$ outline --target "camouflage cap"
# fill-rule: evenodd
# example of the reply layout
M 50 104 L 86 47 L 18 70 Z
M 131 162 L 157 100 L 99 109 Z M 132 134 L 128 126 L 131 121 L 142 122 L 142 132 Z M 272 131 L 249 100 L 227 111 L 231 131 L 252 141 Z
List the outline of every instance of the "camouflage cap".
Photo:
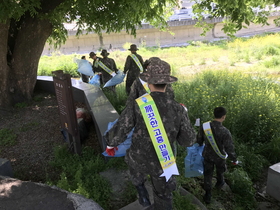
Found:
M 149 64 L 147 68 L 147 72 L 140 74 L 140 78 L 144 81 L 150 84 L 168 84 L 177 81 L 177 78 L 173 76 L 170 75 L 171 70 L 170 65 L 166 62 L 157 57 L 153 57 L 149 59 Z

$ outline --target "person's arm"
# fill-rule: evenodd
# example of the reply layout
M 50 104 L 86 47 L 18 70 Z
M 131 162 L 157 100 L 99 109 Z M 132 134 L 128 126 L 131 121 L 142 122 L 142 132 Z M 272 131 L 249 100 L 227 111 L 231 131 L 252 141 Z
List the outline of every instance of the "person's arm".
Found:
M 184 109 L 185 108 L 181 107 L 181 111 L 180 114 L 182 115 L 180 129 L 177 138 L 178 143 L 182 146 L 186 147 L 191 146 L 196 142 L 196 136 L 195 131 L 191 124 L 189 119 L 188 114 Z
M 232 137 L 229 131 L 224 135 L 223 140 L 224 138 L 224 147 L 225 151 L 228 155 L 229 159 L 233 161 L 234 162 L 238 161 L 237 160 L 237 156 L 235 152 L 233 143 L 232 138 Z
M 116 147 L 120 144 L 126 140 L 127 136 L 131 131 L 135 125 L 135 103 L 137 102 L 132 102 L 134 103 L 131 103 L 124 109 L 115 125 L 106 133 L 105 138 L 109 147 Z

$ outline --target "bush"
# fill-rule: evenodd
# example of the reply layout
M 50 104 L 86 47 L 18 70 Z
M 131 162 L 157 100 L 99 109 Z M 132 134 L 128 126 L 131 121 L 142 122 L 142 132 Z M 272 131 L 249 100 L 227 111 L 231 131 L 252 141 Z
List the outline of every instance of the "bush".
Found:
M 236 196 L 235 198 L 237 207 L 238 206 L 243 208 L 241 209 L 251 210 L 255 210 L 256 208 L 255 191 L 253 187 L 253 184 L 251 180 L 246 172 L 239 168 L 235 168 L 234 170 L 225 174 L 225 177 L 229 180 L 231 189 L 232 191 Z

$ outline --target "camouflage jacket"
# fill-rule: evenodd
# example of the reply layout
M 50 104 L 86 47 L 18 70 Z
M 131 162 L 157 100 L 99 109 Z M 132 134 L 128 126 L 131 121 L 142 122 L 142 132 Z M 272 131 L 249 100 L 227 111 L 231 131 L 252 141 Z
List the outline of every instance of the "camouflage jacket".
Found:
M 127 99 L 126 106 L 133 101 L 143 95 L 147 93 L 140 80 L 138 76 L 135 81 L 133 83 L 131 87 L 130 93 Z M 171 84 L 168 84 L 166 88 L 166 95 L 172 99 L 174 99 L 174 92 L 172 88 Z
M 234 149 L 234 147 L 231 134 L 229 130 L 223 126 L 221 122 L 220 122 L 213 120 L 210 124 L 212 132 L 214 136 L 217 145 L 221 153 L 223 154 L 227 153 L 229 159 L 235 162 L 237 159 Z M 215 161 L 221 159 L 216 153 L 213 149 L 206 136 L 204 132 L 202 125 L 201 128 L 197 136 L 197 144 L 202 145 L 204 141 L 205 143 L 205 147 L 203 153 L 203 157 L 208 160 Z
M 100 61 L 105 65 L 111 70 L 115 72 L 116 74 L 118 70 L 116 66 L 115 62 L 112 58 L 104 57 L 105 58 L 100 58 L 100 60 L 98 61 Z M 96 71 L 97 72 L 101 72 L 102 74 L 102 80 L 104 84 L 112 78 L 112 77 L 109 73 L 99 66 L 98 67 Z
M 124 68 L 124 73 L 126 74 L 127 72 L 127 80 L 135 80 L 139 75 L 140 74 L 140 70 L 138 66 L 135 62 L 130 55 L 128 56 L 127 56 Z M 135 54 L 137 57 L 139 61 L 142 65 L 143 67 L 143 61 L 142 56 L 136 53 Z
M 134 128 L 131 147 L 127 150 L 126 157 L 126 161 L 129 165 L 134 164 L 141 172 L 147 171 L 151 174 L 157 176 L 161 175 L 163 172 L 153 145 L 137 102 L 133 101 L 127 106 L 121 114 L 116 124 L 106 133 L 107 145 L 110 146 L 117 146 L 125 140 L 128 133 Z M 190 146 L 195 142 L 195 132 L 191 124 L 187 113 L 181 105 L 175 101 L 167 97 L 165 93 L 159 92 L 153 92 L 149 95 L 153 97 L 163 123 L 169 140 L 174 152 L 173 142 L 177 141 L 181 145 L 185 147 Z
M 101 57 L 97 57 L 97 59 L 95 60 L 93 60 L 92 68 L 94 73 L 96 73 L 100 72 L 100 68 L 99 70 L 98 66 L 96 66 L 96 62 L 100 60 L 101 59 L 103 59 Z

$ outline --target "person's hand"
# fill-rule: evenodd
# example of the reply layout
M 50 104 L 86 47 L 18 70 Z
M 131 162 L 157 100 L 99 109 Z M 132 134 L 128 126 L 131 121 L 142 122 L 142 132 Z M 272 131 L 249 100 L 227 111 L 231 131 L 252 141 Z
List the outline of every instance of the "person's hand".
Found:
M 241 165 L 242 163 L 243 162 L 237 160 L 237 161 L 234 162 L 232 161 L 233 166 L 234 165 Z
M 182 105 L 186 111 L 188 111 L 187 107 L 183 104 L 181 102 L 180 105 Z
M 114 156 L 115 155 L 115 151 L 119 150 L 118 149 L 118 147 L 113 147 L 107 146 L 106 151 L 106 153 L 110 156 Z

